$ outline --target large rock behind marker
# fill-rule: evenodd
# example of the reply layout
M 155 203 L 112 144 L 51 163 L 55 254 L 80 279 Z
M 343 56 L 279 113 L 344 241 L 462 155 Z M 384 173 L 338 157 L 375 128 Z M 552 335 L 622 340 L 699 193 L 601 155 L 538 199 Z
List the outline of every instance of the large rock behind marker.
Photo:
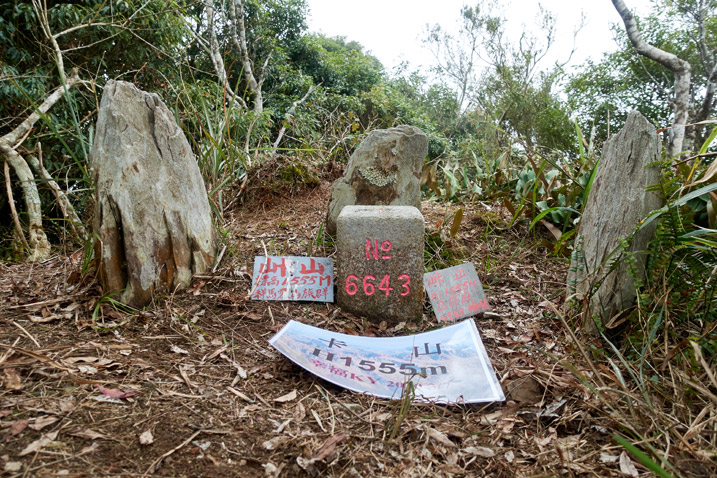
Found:
M 105 87 L 99 111 L 94 142 L 91 154 L 91 166 L 95 174 L 96 192 L 94 228 L 95 238 L 95 252 L 99 277 L 106 294 L 120 292 L 119 301 L 137 307 L 147 304 L 155 294 L 170 292 L 189 284 L 194 273 L 204 272 L 213 264 L 216 248 L 210 209 L 204 184 L 197 163 L 187 140 L 168 109 L 157 95 L 144 92 L 127 82 L 109 81 Z
M 633 271 L 628 270 L 629 262 L 619 253 L 611 254 L 620 244 L 620 238 L 629 238 L 640 220 L 663 205 L 659 195 L 646 189 L 659 182 L 659 166 L 648 164 L 660 161 L 660 143 L 655 129 L 639 112 L 633 112 L 628 115 L 624 128 L 604 144 L 602 158 L 598 166 L 590 194 L 582 215 L 568 276 L 568 295 L 582 304 L 589 301 L 589 314 L 583 324 L 583 330 L 590 333 L 598 331 L 592 318 L 597 318 L 604 324 L 633 304 L 636 296 L 633 274 L 642 279 L 645 274 L 645 250 L 649 241 L 655 236 L 655 222 L 641 229 L 633 236 L 627 252 L 636 256 Z
M 373 130 L 350 157 L 344 177 L 338 179 L 332 185 L 327 217 L 327 231 L 332 235 L 336 234 L 336 221 L 341 210 L 348 205 L 384 205 L 421 207 L 420 177 L 425 158 L 428 152 L 428 138 L 419 128 L 405 125 L 385 130 Z

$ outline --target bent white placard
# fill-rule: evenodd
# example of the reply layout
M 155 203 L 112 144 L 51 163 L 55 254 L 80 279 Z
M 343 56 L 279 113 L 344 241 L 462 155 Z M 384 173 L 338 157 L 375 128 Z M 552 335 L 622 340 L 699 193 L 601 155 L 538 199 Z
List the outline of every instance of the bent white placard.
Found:
M 312 373 L 332 383 L 353 391 L 390 399 L 401 399 L 403 390 L 409 382 L 413 385 L 414 399 L 418 401 L 451 404 L 505 401 L 504 395 L 483 345 L 474 322 L 470 319 L 451 326 L 419 334 L 397 337 L 382 338 L 355 336 L 328 331 L 291 320 L 268 342 L 292 361 Z

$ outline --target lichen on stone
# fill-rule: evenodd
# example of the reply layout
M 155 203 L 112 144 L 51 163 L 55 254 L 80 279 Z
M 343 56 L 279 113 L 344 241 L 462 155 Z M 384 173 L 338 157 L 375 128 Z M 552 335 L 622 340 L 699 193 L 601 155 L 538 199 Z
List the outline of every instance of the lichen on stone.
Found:
M 381 187 L 388 185 L 396 180 L 396 172 L 385 172 L 377 168 L 370 166 L 359 167 L 359 171 L 364 178 L 370 183 L 376 186 Z

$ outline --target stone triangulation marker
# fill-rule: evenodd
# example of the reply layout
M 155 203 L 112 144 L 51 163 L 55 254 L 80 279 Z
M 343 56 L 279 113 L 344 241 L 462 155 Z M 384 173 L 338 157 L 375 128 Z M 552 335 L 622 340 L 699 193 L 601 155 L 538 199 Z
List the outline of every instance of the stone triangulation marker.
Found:
M 421 318 L 423 306 L 423 286 L 424 218 L 416 207 L 408 206 L 345 206 L 339 215 L 337 221 L 337 303 L 344 310 L 375 322 L 385 320 L 390 323 Z

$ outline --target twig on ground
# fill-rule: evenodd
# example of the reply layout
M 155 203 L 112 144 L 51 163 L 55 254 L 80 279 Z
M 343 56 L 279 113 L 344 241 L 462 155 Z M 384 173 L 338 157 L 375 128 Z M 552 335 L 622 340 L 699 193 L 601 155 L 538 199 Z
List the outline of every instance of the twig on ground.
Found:
M 198 430 L 178 446 L 162 455 L 152 463 L 143 476 L 146 476 L 155 472 L 158 465 L 166 458 L 182 448 L 188 444 L 204 430 Z
M 74 299 L 70 296 L 64 297 L 31 303 L 9 306 L 6 308 L 11 309 L 26 308 L 57 304 L 57 303 L 68 302 Z
M 12 320 L 12 324 L 19 328 L 38 348 L 42 348 L 39 342 L 23 327 L 16 322 Z
M 25 355 L 32 358 L 36 359 L 42 363 L 46 363 L 51 365 L 56 368 L 69 372 L 72 372 L 73 370 L 56 361 L 50 357 L 33 351 L 24 349 L 20 347 L 12 346 L 7 345 L 0 343 L 0 347 L 6 348 Z
M 1 365 L 6 362 L 9 357 L 13 354 L 15 346 L 17 345 L 20 340 L 20 337 L 17 337 L 14 342 L 13 345 L 8 347 L 6 351 L 6 352 L 1 355 L 0 356 L 0 365 Z
M 212 270 L 212 274 L 213 274 L 217 271 L 216 270 L 221 262 L 228 246 L 224 245 L 220 253 Z
M 264 273 L 266 268 L 264 268 L 260 267 L 260 270 L 253 288 L 250 290 L 246 297 L 247 300 L 249 300 L 259 285 L 261 279 Z M 261 241 L 265 255 L 264 257 L 268 260 L 269 255 L 265 244 L 263 240 Z
M 690 345 L 691 345 L 694 351 L 695 355 L 699 360 L 712 384 L 717 389 L 717 381 L 709 365 L 705 360 L 703 356 L 700 348 L 698 344 L 694 341 L 690 341 Z

